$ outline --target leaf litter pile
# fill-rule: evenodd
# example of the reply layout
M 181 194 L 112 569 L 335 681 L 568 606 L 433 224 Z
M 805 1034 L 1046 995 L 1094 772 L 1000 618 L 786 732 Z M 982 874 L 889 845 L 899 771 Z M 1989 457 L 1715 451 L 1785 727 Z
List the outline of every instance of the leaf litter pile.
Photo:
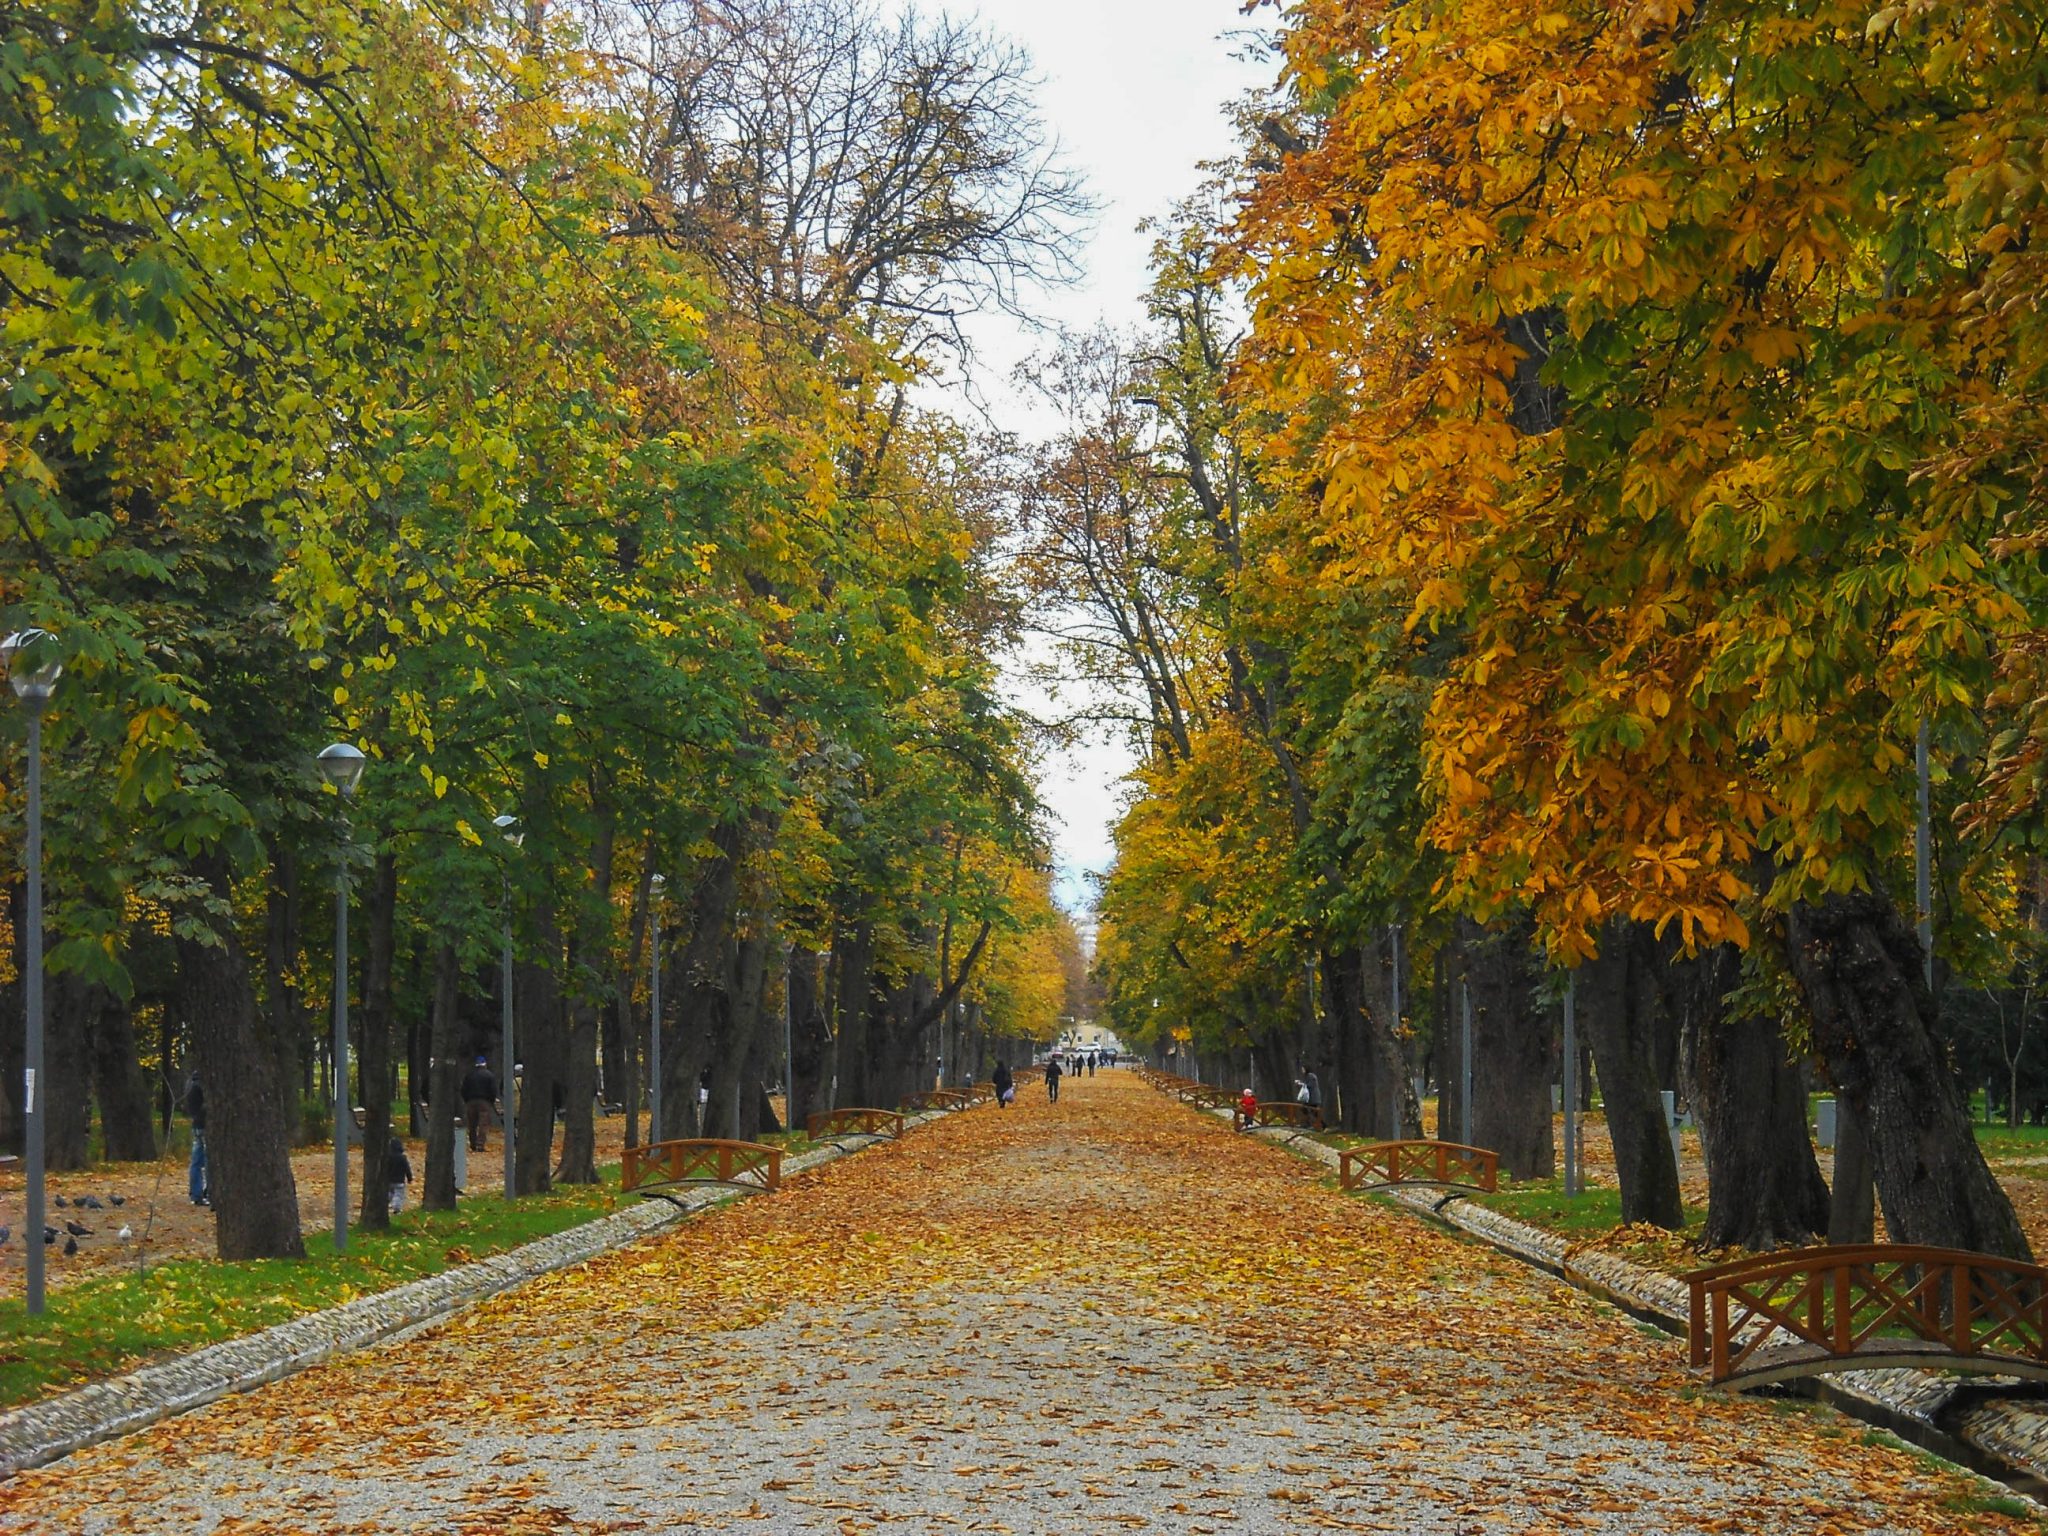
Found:
M 172 1533 L 761 1531 L 1210 1532 L 1895 1532 L 1907 1536 L 2039 1529 L 1989 1506 L 1986 1485 L 1882 1443 L 1828 1414 L 1692 1391 L 1678 1347 L 1542 1276 L 1369 1202 L 1341 1197 L 1310 1167 L 1113 1074 L 1069 1081 L 1057 1106 L 1028 1091 L 1014 1110 L 974 1109 L 602 1260 L 505 1295 L 429 1332 L 232 1400 L 0 1485 L 0 1531 Z

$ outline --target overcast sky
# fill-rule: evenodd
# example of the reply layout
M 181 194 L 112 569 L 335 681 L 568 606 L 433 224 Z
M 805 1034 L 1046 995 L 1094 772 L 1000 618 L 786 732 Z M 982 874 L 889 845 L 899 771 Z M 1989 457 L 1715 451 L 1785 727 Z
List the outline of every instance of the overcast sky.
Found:
M 1079 255 L 1087 276 L 1078 287 L 1043 297 L 1047 318 L 1078 330 L 1102 321 L 1125 327 L 1141 320 L 1150 238 L 1135 230 L 1140 220 L 1166 212 L 1200 183 L 1199 162 L 1224 156 L 1233 148 L 1223 108 L 1250 87 L 1266 83 L 1268 68 L 1241 61 L 1242 0 L 954 0 L 940 7 L 956 16 L 977 15 L 1027 48 L 1043 78 L 1041 98 L 1045 118 L 1101 208 L 1098 225 Z M 1107 866 L 1120 777 L 1131 764 L 1122 748 L 1102 743 L 1049 761 L 1041 790 L 1059 820 L 1054 829 L 1063 900 L 1072 908 L 1086 899 L 1086 875 Z M 1001 385 L 1010 368 L 1041 343 L 1009 322 L 987 322 L 974 329 L 983 377 L 979 384 L 1001 426 L 1029 437 L 1032 420 Z M 1027 707 L 1043 708 L 1044 700 L 1019 692 Z

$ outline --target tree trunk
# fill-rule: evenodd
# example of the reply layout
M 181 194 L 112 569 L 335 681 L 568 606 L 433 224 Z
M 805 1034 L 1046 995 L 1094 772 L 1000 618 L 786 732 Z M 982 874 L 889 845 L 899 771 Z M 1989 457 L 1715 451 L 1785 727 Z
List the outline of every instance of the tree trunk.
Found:
M 1977 1142 L 1922 975 L 1923 952 L 1911 927 L 1882 892 L 1830 897 L 1792 909 L 1786 924 L 1788 960 L 1813 1018 L 1814 1040 L 1833 1085 L 1862 1123 L 1891 1241 L 2028 1259 L 2032 1253 L 2009 1199 L 1989 1170 Z
M 1329 1115 L 1331 1125 L 1360 1136 L 1372 1134 L 1376 1118 L 1371 1049 L 1365 1037 L 1369 1027 L 1362 1000 L 1364 954 L 1358 948 L 1324 949 L 1320 958 L 1326 1026 L 1334 1046 L 1335 1070 L 1327 1086 L 1334 1114 Z
M 1804 1089 L 1774 1022 L 1729 1010 L 1726 999 L 1740 980 L 1740 955 L 1726 945 L 1680 965 L 1674 996 L 1681 998 L 1683 1054 L 1690 1099 L 1698 1114 L 1709 1182 L 1709 1205 L 1701 1248 L 1733 1247 L 1759 1251 L 1803 1243 L 1826 1228 L 1828 1197 L 1808 1135 Z
M 53 1172 L 82 1170 L 90 1163 L 90 1069 L 88 1040 L 95 1027 L 94 1018 L 107 1001 L 104 989 L 66 971 L 46 975 L 45 1077 L 46 1089 L 44 1120 L 46 1167 Z
M 95 1093 L 100 1109 L 104 1156 L 112 1162 L 151 1161 L 157 1156 L 148 1093 L 136 1046 L 131 1005 L 102 989 L 102 1001 L 94 1019 L 92 1058 Z
M 207 1138 L 218 1257 L 224 1260 L 304 1256 L 286 1115 L 274 1056 L 260 1032 L 248 963 L 230 916 L 193 909 L 186 913 L 177 938 L 183 1011 L 189 1022 L 194 1059 L 207 1101 Z M 231 899 L 232 885 L 226 857 L 210 853 L 192 869 L 223 904 Z
M 1875 1237 L 1875 1187 L 1868 1140 L 1853 1110 L 1838 1097 L 1836 1104 L 1837 1115 L 1834 1179 L 1831 1189 L 1827 1238 L 1832 1245 L 1869 1244 Z
M 1614 1151 L 1624 1223 L 1646 1222 L 1675 1231 L 1684 1225 L 1679 1177 L 1669 1138 L 1657 1072 L 1656 1044 L 1666 1010 L 1663 982 L 1668 960 L 1648 925 L 1618 919 L 1605 926 L 1598 958 L 1582 967 L 1577 986 L 1577 1017 L 1592 1045 Z M 1577 1073 L 1580 1064 L 1568 1061 L 1563 1069 Z
M 564 1076 L 565 1118 L 562 1155 L 555 1177 L 565 1184 L 595 1184 L 599 1181 L 595 1158 L 595 1108 L 597 1093 L 599 1013 L 612 971 L 611 894 L 615 841 L 613 816 L 603 811 L 592 849 L 592 883 L 579 902 L 575 931 L 570 948 L 567 1051 Z
M 466 1052 L 460 1032 L 459 1010 L 460 958 L 454 941 L 443 938 L 436 953 L 431 1021 L 431 1082 L 429 1087 L 422 1203 L 427 1210 L 455 1210 L 458 1196 L 454 1170 L 455 1137 L 466 1132 L 458 1130 L 455 1121 L 461 1110 L 460 1089 Z
M 794 1128 L 804 1126 L 809 1115 L 825 1108 L 826 1070 L 831 1036 L 821 997 L 821 957 L 799 944 L 792 952 L 787 976 L 794 1058 L 786 1116 Z
M 296 980 L 301 956 L 300 909 L 296 861 L 289 847 L 274 839 L 269 843 L 270 867 L 266 877 L 266 900 L 263 953 L 265 1005 L 271 1046 L 278 1068 L 278 1080 L 285 1102 L 288 1124 L 295 1144 L 307 1145 L 309 1133 L 300 1110 L 301 1088 L 309 1058 L 306 1006 Z
M 1374 960 L 1366 972 L 1368 1024 L 1367 1042 L 1372 1054 L 1372 1099 L 1364 1122 L 1378 1135 L 1390 1139 L 1421 1136 L 1422 1122 L 1420 1103 L 1414 1091 L 1411 1066 L 1401 1038 L 1408 988 L 1406 945 L 1396 947 L 1392 929 L 1380 928 L 1368 953 Z
M 1473 1144 L 1496 1151 L 1503 1169 L 1518 1179 L 1548 1178 L 1555 1169 L 1555 1150 L 1549 1093 L 1554 1058 L 1550 1021 L 1536 1005 L 1538 973 L 1526 917 L 1505 926 L 1484 930 L 1466 920 L 1459 925 L 1473 1009 Z
M 552 1185 L 557 1100 L 565 1091 L 566 1029 L 560 975 L 564 951 L 552 906 L 544 901 L 533 911 L 528 953 L 545 956 L 545 961 L 515 963 L 516 1037 L 524 1070 L 518 1093 L 516 1167 L 517 1194 L 546 1193 Z
M 395 1019 L 393 978 L 398 875 L 395 853 L 381 847 L 375 858 L 364 904 L 367 928 L 365 966 L 362 985 L 362 1016 L 357 1036 L 361 1101 L 364 1112 L 361 1185 L 357 1223 L 370 1231 L 390 1228 L 385 1160 L 392 1129 L 391 1061 Z

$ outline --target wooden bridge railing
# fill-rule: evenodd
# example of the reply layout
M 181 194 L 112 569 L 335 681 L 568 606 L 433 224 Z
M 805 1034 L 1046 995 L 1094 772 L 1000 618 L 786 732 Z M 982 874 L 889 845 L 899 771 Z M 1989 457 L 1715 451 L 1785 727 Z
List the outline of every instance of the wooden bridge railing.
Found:
M 1292 1101 L 1260 1102 L 1248 1115 L 1241 1103 L 1231 1100 L 1236 1106 L 1233 1118 L 1238 1129 L 1288 1127 L 1311 1131 L 1324 1129 L 1324 1123 L 1321 1108 Z
M 970 1105 L 989 1104 L 995 1103 L 997 1096 L 997 1090 L 993 1081 L 979 1081 L 972 1084 L 966 1091 Z
M 629 1192 L 654 1192 L 654 1187 L 691 1183 L 718 1183 L 743 1189 L 773 1191 L 779 1188 L 782 1151 L 776 1147 L 744 1141 L 708 1139 L 687 1139 L 657 1142 L 625 1149 L 622 1167 L 622 1188 Z
M 936 1110 L 950 1110 L 968 1107 L 971 1101 L 968 1094 L 960 1090 L 944 1089 L 934 1089 L 914 1092 L 904 1095 L 899 1102 L 899 1110 L 906 1115 Z
M 2048 1381 L 2048 1268 L 1976 1253 L 1895 1245 L 1840 1245 L 1758 1255 L 1689 1274 L 1691 1364 L 1708 1369 L 1713 1383 L 1749 1386 L 1836 1370 L 1915 1367 L 2013 1375 Z
M 905 1117 L 902 1113 L 880 1109 L 855 1107 L 837 1109 L 808 1115 L 806 1125 L 807 1135 L 814 1141 L 834 1136 L 860 1134 L 899 1137 L 903 1134 Z
M 1498 1184 L 1498 1154 L 1490 1150 L 1433 1140 L 1405 1140 L 1382 1142 L 1340 1153 L 1340 1183 L 1346 1191 L 1421 1186 L 1494 1192 Z

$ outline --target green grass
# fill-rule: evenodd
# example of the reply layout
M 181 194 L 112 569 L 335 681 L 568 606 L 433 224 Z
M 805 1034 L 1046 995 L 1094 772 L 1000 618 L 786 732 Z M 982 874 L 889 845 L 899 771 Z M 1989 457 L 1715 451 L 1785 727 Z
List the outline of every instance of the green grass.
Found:
M 1620 1192 L 1616 1187 L 1591 1187 L 1575 1196 L 1564 1195 L 1561 1180 L 1543 1180 L 1512 1185 L 1495 1194 L 1475 1196 L 1476 1201 L 1512 1217 L 1569 1237 L 1587 1237 L 1609 1232 L 1622 1222 Z
M 396 1218 L 391 1232 L 351 1230 L 348 1255 L 335 1256 L 328 1233 L 308 1234 L 308 1258 L 225 1263 L 209 1259 L 173 1260 L 136 1272 L 110 1273 L 51 1291 L 44 1316 L 30 1320 L 19 1298 L 0 1302 L 0 1406 L 11 1407 L 121 1372 L 153 1359 L 239 1336 L 521 1245 L 607 1214 L 622 1204 L 615 1167 L 601 1186 L 565 1186 L 510 1206 L 494 1196 L 468 1200 L 455 1212 L 408 1211 Z
M 1987 1157 L 2048 1156 L 2048 1126 L 2021 1126 L 2010 1129 L 2001 1124 L 1987 1126 L 1980 1123 L 1975 1126 L 1976 1138 L 1980 1148 Z

